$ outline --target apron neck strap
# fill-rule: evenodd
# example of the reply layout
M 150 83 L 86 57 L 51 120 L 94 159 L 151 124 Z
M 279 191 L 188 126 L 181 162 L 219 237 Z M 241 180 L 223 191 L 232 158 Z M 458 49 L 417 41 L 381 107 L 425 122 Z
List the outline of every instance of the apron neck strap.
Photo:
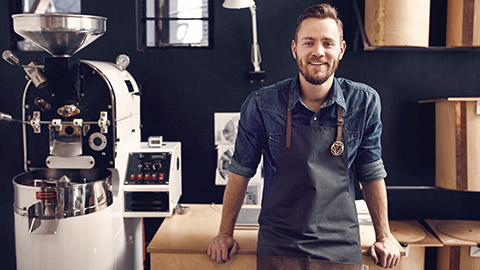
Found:
M 287 111 L 287 117 L 286 136 L 286 149 L 290 149 L 291 145 L 291 129 L 292 123 L 291 125 L 292 119 L 292 112 L 293 108 L 291 109 L 288 108 L 290 106 L 291 90 L 292 92 L 291 88 L 288 93 Z
M 287 118 L 286 135 L 286 147 L 288 150 L 291 146 L 291 124 L 292 114 L 292 110 L 288 110 L 287 113 Z
M 336 142 L 341 142 L 342 140 L 343 124 L 344 122 L 342 112 L 342 107 L 337 104 L 337 131 Z M 286 136 L 286 147 L 288 150 L 291 146 L 291 137 L 292 117 L 292 110 L 287 110 L 287 115 Z M 289 97 L 289 102 L 290 100 L 290 95 Z
M 341 106 L 337 104 L 337 134 L 336 141 L 341 141 L 342 139 L 343 122 L 342 108 Z

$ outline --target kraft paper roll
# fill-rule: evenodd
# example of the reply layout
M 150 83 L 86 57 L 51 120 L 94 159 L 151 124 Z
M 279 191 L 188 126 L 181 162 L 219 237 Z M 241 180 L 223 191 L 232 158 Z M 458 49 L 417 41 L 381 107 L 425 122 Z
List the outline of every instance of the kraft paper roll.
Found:
M 447 13 L 447 24 L 446 47 L 465 47 L 480 46 L 480 0 L 448 0 Z
M 430 0 L 365 0 L 365 29 L 369 43 L 373 46 L 405 46 L 428 47 L 429 41 Z

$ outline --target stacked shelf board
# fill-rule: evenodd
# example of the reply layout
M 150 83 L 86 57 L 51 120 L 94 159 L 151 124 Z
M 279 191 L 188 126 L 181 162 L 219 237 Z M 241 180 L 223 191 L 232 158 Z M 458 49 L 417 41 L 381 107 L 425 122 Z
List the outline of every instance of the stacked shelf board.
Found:
M 444 246 L 437 251 L 437 269 L 440 270 L 459 269 L 480 270 L 480 250 L 479 246 L 480 240 L 480 221 L 458 220 L 425 220 L 438 237 Z

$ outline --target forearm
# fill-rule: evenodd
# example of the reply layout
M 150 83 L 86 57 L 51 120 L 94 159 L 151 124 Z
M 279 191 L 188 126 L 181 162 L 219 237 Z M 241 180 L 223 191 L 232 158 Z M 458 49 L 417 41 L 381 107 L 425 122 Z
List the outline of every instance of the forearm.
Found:
M 382 239 L 389 237 L 391 233 L 388 220 L 388 205 L 386 189 L 384 178 L 383 179 L 367 182 L 362 183 L 364 198 L 367 204 L 372 220 L 375 230 L 377 240 Z
M 237 217 L 244 200 L 249 179 L 250 178 L 244 177 L 234 173 L 230 173 L 230 175 L 224 194 L 223 200 L 222 215 L 221 222 L 219 230 L 219 234 L 224 234 L 233 235 L 234 228 Z

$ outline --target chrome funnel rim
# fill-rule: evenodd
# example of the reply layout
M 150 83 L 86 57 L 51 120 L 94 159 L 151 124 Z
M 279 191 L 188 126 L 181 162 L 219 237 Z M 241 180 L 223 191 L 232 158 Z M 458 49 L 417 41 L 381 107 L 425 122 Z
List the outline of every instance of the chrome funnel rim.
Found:
M 47 13 L 45 14 L 16 14 L 12 15 L 14 31 L 19 35 L 32 42 L 54 56 L 63 57 L 67 57 L 71 56 L 91 43 L 104 34 L 106 30 L 106 18 L 98 16 L 76 14 L 58 13 Z

